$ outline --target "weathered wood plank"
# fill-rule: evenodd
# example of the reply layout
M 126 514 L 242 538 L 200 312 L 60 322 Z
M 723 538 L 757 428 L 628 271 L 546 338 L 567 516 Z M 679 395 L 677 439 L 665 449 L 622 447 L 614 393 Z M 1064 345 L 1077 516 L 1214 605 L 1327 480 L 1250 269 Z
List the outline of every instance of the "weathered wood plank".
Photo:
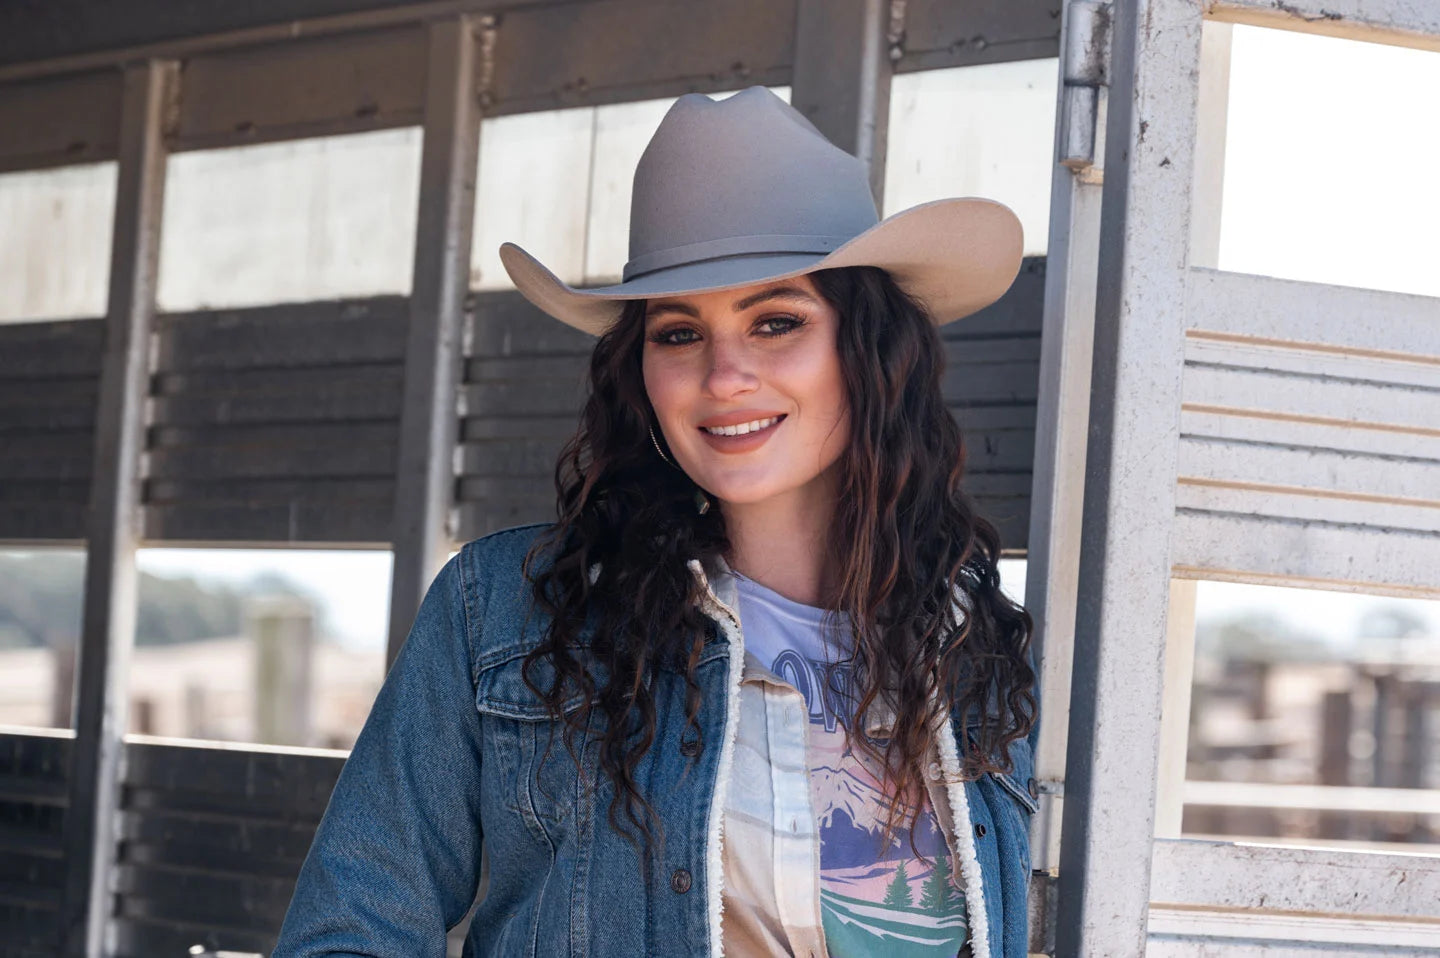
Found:
M 390 542 L 390 500 L 375 500 L 332 504 L 299 502 L 272 504 L 198 504 L 149 506 L 146 510 L 144 526 L 146 540 L 153 542 L 224 543 L 267 544 L 293 542 L 378 546 Z
M 127 809 L 152 808 L 223 813 L 239 810 L 243 818 L 254 819 L 270 816 L 287 820 L 320 819 L 344 760 L 336 755 L 229 748 L 129 742 L 125 784 L 144 800 L 127 804 Z
M 115 120 L 120 108 L 121 78 L 116 70 L 104 70 L 0 85 L 0 128 L 7 132 L 0 139 L 0 172 L 114 159 L 118 148 L 118 126 Z
M 72 432 L 68 433 L 28 433 L 9 435 L 4 439 L 5 453 L 0 458 L 0 480 L 64 480 L 87 481 L 91 475 L 94 438 L 90 432 Z
M 424 32 L 418 25 L 212 53 L 193 57 L 186 64 L 186 94 L 181 103 L 175 141 L 176 149 L 191 149 L 321 134 L 417 124 L 422 112 L 425 53 Z
M 157 370 L 163 373 L 202 370 L 310 366 L 403 361 L 406 335 L 406 298 L 390 296 L 359 300 L 331 301 L 205 312 L 163 315 L 157 319 Z
M 493 87 L 499 112 L 516 112 L 680 94 L 691 90 L 714 91 L 756 84 L 776 85 L 789 82 L 796 19 L 794 0 L 736 0 L 727 4 L 677 5 L 659 0 L 593 0 L 556 7 L 537 7 L 506 12 L 503 24 L 504 43 L 497 44 Z
M 82 544 L 86 536 L 86 526 L 89 513 L 88 503 L 69 502 L 60 504 L 46 502 L 36 503 L 13 503 L 0 501 L 0 540 L 19 543 L 38 542 L 54 543 L 71 542 Z
M 998 0 L 960 5 L 944 0 L 909 0 L 904 9 L 904 31 L 903 54 L 895 66 L 898 73 L 1017 60 L 1056 57 L 1059 49 L 1060 0 Z
M 59 321 L 0 324 L 0 384 L 18 380 L 28 384 L 37 380 L 56 379 L 98 379 L 104 335 L 102 319 L 77 319 Z
M 284 436 L 284 430 L 295 430 L 291 438 L 266 441 L 152 447 L 148 453 L 150 475 L 154 478 L 201 480 L 245 478 L 311 478 L 390 477 L 394 473 L 397 435 L 394 424 L 334 424 L 315 428 L 276 427 L 253 427 L 276 430 L 275 436 Z
M 126 842 L 130 860 L 139 863 L 226 870 L 232 867 L 245 873 L 293 879 L 308 851 L 319 822 L 318 817 L 295 820 L 218 818 L 212 814 L 174 812 L 152 809 L 142 813 L 131 810 L 122 814 L 122 839 Z
M 153 478 L 146 481 L 144 502 L 153 506 L 222 504 L 340 503 L 385 501 L 393 495 L 393 478 L 333 479 L 296 479 L 284 478 L 228 479 L 200 481 Z
M 1038 393 L 1038 357 L 1035 361 L 1001 362 L 947 368 L 942 383 L 942 391 L 948 404 L 956 405 L 984 402 L 993 404 L 998 402 L 1034 404 Z
M 314 397 L 335 390 L 344 391 L 362 388 L 371 382 L 377 391 L 398 392 L 403 371 L 399 362 L 288 368 L 217 369 L 182 373 L 156 373 L 151 380 L 151 403 L 158 403 L 165 397 L 176 397 L 176 403 L 222 401 L 240 397 L 242 409 L 245 397 L 263 397 L 290 400 L 303 409 Z

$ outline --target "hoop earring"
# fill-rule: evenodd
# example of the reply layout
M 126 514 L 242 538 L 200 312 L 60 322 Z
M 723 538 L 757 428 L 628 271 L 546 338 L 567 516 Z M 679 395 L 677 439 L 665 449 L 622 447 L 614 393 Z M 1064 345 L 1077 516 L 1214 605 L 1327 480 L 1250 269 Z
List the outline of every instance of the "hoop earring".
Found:
M 666 454 L 660 445 L 654 431 L 653 424 L 649 428 L 649 433 L 654 447 L 661 458 L 670 466 L 678 470 L 679 468 Z

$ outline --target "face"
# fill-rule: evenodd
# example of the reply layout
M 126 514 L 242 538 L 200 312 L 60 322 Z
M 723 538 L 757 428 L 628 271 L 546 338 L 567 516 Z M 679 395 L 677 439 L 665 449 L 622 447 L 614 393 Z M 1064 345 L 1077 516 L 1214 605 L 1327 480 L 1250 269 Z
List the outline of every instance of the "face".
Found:
M 698 485 L 725 504 L 751 504 L 786 495 L 823 495 L 833 490 L 834 468 L 849 439 L 848 407 L 837 343 L 840 317 L 805 276 L 743 288 L 651 300 L 647 304 L 643 358 L 644 384 L 672 457 Z

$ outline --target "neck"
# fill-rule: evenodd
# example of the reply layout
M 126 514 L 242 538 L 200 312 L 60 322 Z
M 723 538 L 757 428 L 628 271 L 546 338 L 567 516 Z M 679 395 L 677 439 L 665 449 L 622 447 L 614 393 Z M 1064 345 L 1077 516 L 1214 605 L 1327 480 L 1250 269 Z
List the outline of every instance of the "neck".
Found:
M 832 608 L 838 591 L 838 565 L 833 559 L 830 535 L 835 515 L 837 498 L 833 477 L 825 476 L 806 488 L 755 503 L 723 503 L 723 510 L 731 549 L 726 558 L 732 569 L 795 602 L 822 608 Z

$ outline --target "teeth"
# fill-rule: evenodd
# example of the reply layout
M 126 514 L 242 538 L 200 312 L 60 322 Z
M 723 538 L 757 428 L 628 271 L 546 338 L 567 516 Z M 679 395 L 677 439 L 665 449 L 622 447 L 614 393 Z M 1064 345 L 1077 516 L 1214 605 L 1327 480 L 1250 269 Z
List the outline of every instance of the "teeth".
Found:
M 710 434 L 720 436 L 733 436 L 742 435 L 761 430 L 778 422 L 780 417 L 773 417 L 765 419 L 757 420 L 742 424 L 720 427 L 702 427 Z

